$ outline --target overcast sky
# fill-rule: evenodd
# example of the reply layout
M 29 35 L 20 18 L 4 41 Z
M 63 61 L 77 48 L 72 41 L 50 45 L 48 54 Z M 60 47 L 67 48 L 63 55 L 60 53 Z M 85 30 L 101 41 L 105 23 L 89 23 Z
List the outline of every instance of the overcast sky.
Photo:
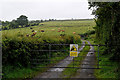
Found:
M 17 18 L 21 15 L 25 15 L 27 16 L 29 20 L 33 20 L 48 19 L 72 19 L 70 18 L 77 19 L 83 19 L 92 18 L 95 16 L 91 15 L 92 10 L 88 10 L 88 4 L 87 0 L 0 0 L 0 9 L 1 7 L 0 16 L 0 20 L 6 21 L 4 20 L 10 21 Z

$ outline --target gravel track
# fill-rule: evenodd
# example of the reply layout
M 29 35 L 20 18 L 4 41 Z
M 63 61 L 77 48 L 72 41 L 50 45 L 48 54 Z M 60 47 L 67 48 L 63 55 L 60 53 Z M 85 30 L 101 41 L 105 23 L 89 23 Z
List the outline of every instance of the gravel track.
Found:
M 95 58 L 94 47 L 89 43 L 91 42 L 87 41 L 90 46 L 90 49 L 84 60 L 83 60 L 81 65 L 81 69 L 78 70 L 76 74 L 77 75 L 71 78 L 90 78 L 95 79 L 94 74 L 94 70 L 95 66 L 94 68 L 95 62 Z

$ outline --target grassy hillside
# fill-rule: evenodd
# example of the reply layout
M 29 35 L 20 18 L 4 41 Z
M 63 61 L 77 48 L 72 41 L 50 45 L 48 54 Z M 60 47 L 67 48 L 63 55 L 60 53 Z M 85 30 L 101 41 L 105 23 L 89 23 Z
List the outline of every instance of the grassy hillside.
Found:
M 25 38 L 26 36 L 26 34 L 30 34 L 30 36 L 33 32 L 31 31 L 33 30 L 37 31 L 37 34 L 34 36 L 37 38 L 41 37 L 40 38 L 44 37 L 43 38 L 47 37 L 58 36 L 60 35 L 60 32 L 57 31 L 62 30 L 66 31 L 64 33 L 67 35 L 73 35 L 73 32 L 76 32 L 76 34 L 82 34 L 86 32 L 86 31 L 93 30 L 93 28 L 95 24 L 93 21 L 94 20 L 89 20 L 87 21 L 58 21 L 44 22 L 39 24 L 39 26 L 35 26 L 31 27 L 34 29 L 30 29 L 29 27 L 25 28 L 23 28 L 19 29 L 21 28 L 15 29 L 2 31 L 3 39 L 6 37 L 14 38 L 18 38 L 21 39 L 21 36 Z M 44 30 L 46 32 L 41 33 L 40 30 Z

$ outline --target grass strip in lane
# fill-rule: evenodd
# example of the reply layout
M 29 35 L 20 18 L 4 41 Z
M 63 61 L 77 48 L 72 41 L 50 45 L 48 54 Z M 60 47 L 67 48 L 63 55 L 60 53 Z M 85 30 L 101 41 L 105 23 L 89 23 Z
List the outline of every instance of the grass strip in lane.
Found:
M 75 57 L 74 60 L 75 60 L 74 63 L 73 62 L 73 61 L 67 66 L 69 67 L 73 67 L 73 64 L 74 64 L 74 67 L 80 67 L 80 65 L 82 61 L 85 57 L 88 52 L 84 52 L 85 51 L 89 51 L 90 47 L 91 46 L 85 46 L 82 51 L 82 52 L 81 52 L 77 55 L 80 57 Z M 79 68 L 65 68 L 65 69 L 62 73 L 61 77 L 65 78 L 69 78 L 75 75 L 77 71 Z M 87 42 L 84 43 L 89 44 Z M 80 61 L 75 61 L 78 60 Z M 82 58 L 82 56 L 83 56 L 83 57 Z

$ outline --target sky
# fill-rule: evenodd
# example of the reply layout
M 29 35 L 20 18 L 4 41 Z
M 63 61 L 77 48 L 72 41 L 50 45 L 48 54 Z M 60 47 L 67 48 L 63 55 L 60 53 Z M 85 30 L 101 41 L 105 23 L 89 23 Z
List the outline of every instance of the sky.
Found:
M 86 0 L 0 0 L 0 20 L 5 21 L 10 21 L 14 19 L 17 19 L 20 15 L 24 15 L 28 17 L 28 20 L 39 20 L 44 19 L 42 20 L 49 19 L 73 19 L 71 18 L 76 19 L 89 19 L 94 18 L 94 15 L 91 15 L 92 11 L 93 10 L 88 10 L 88 1 Z

